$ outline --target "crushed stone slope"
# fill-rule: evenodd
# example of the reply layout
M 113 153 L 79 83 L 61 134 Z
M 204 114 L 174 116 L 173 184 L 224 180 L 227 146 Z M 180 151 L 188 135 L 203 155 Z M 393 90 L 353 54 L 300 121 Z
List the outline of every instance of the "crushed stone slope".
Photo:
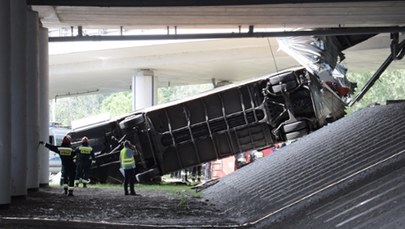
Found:
M 354 187 L 358 187 L 362 182 L 377 174 L 395 167 L 391 165 L 402 161 L 404 156 L 399 153 L 405 149 L 405 103 L 398 103 L 389 105 L 366 108 L 345 117 L 306 136 L 274 153 L 251 164 L 223 178 L 215 185 L 204 191 L 204 197 L 213 202 L 225 212 L 235 218 L 242 224 L 267 226 L 285 221 L 291 216 L 306 209 L 343 191 L 348 191 Z
M 305 225 L 305 228 L 343 228 L 347 229 L 362 228 L 404 228 L 405 222 L 405 167 L 403 162 L 401 168 L 372 181 L 357 189 L 331 199 L 327 202 L 313 208 L 308 209 L 298 217 L 290 218 L 288 223 L 279 223 L 276 228 L 290 229 L 303 227 L 300 225 Z

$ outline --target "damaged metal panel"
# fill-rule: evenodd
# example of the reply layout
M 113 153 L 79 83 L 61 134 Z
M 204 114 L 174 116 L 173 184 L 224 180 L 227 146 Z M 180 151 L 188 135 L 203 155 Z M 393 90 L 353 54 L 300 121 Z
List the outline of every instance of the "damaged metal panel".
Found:
M 281 49 L 295 59 L 310 72 L 318 76 L 320 80 L 328 83 L 330 87 L 336 90 L 340 95 L 353 93 L 356 86 L 356 84 L 348 81 L 346 77 L 347 70 L 341 63 L 345 58 L 343 51 L 344 50 L 364 41 L 376 35 L 377 34 L 369 34 L 365 35 L 348 35 L 326 36 L 289 37 L 285 37 L 277 38 Z

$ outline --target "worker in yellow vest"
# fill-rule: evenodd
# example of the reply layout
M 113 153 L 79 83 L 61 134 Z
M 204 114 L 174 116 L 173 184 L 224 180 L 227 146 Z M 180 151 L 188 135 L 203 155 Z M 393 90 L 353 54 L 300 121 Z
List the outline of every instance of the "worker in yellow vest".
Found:
M 124 171 L 124 187 L 125 195 L 137 195 L 134 188 L 135 178 L 135 171 L 136 165 L 135 158 L 134 156 L 138 154 L 136 147 L 132 145 L 128 140 L 124 142 L 124 147 L 120 152 L 120 161 L 121 167 Z M 129 184 L 130 192 L 128 192 L 128 191 L 128 186 Z

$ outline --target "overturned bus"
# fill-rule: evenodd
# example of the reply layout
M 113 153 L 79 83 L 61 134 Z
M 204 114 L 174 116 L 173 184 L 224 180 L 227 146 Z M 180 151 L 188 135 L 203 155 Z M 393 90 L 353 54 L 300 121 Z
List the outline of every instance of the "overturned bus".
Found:
M 144 109 L 124 117 L 88 127 L 77 129 L 70 133 L 74 141 L 79 141 L 82 136 L 88 136 L 91 144 L 97 153 L 96 165 L 93 169 L 93 174 L 99 181 L 104 182 L 110 179 L 119 179 L 119 155 L 120 143 L 124 138 L 136 145 L 140 154 L 137 160 L 140 171 L 136 178 L 141 181 L 178 170 L 250 150 L 270 147 L 275 143 L 295 139 L 319 128 L 331 121 L 338 119 L 344 115 L 345 104 L 341 99 L 348 94 L 339 95 L 340 91 L 334 91 L 317 77 L 309 72 L 304 68 L 295 68 L 239 84 L 229 85 L 186 99 Z
M 90 126 L 73 130 L 70 134 L 74 141 L 80 141 L 81 137 L 87 136 L 96 152 L 96 165 L 92 168 L 93 179 L 100 182 L 115 181 L 121 182 L 122 177 L 119 171 L 119 154 L 124 138 L 135 144 L 139 152 L 137 158 L 137 179 L 141 182 L 182 169 L 250 150 L 270 147 L 276 143 L 292 140 L 305 135 L 345 115 L 345 107 L 349 104 L 355 85 L 345 78 L 346 69 L 338 63 L 345 57 L 341 51 L 375 35 L 362 35 L 325 37 L 287 38 L 281 39 L 280 47 L 298 60 L 302 66 L 241 83 L 228 85 L 185 99 L 147 108 L 122 117 Z M 392 60 L 402 58 L 405 54 L 405 41 L 399 42 L 394 38 L 391 46 L 398 47 L 397 52 L 390 55 L 388 60 L 382 65 L 388 65 Z M 382 71 L 377 71 L 365 88 L 378 78 Z

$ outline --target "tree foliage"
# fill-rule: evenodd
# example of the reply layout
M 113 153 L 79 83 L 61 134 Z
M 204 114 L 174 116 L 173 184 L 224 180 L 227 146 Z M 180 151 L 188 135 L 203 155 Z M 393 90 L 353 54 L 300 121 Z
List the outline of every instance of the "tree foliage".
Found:
M 132 94 L 129 92 L 121 92 L 117 93 L 114 93 L 107 97 L 102 101 L 101 108 L 101 112 L 104 113 L 108 113 L 113 117 L 121 115 L 130 113 L 132 110 Z
M 364 96 L 360 101 L 356 102 L 354 106 L 347 109 L 347 112 L 350 113 L 355 111 L 359 109 L 370 105 L 376 103 L 381 104 L 385 104 L 387 100 L 394 100 L 405 99 L 405 70 L 392 70 L 390 71 L 386 71 L 375 83 L 371 88 Z M 350 81 L 357 82 L 358 85 L 357 90 L 357 94 L 361 90 L 366 83 L 371 77 L 373 73 L 369 72 L 364 74 L 349 74 L 348 77 Z
M 87 95 L 82 96 L 61 98 L 56 100 L 55 105 L 55 113 L 56 119 L 55 121 L 63 123 L 65 125 L 71 125 L 71 121 L 95 115 L 100 114 L 100 110 L 101 104 L 104 99 L 107 95 L 97 94 Z

